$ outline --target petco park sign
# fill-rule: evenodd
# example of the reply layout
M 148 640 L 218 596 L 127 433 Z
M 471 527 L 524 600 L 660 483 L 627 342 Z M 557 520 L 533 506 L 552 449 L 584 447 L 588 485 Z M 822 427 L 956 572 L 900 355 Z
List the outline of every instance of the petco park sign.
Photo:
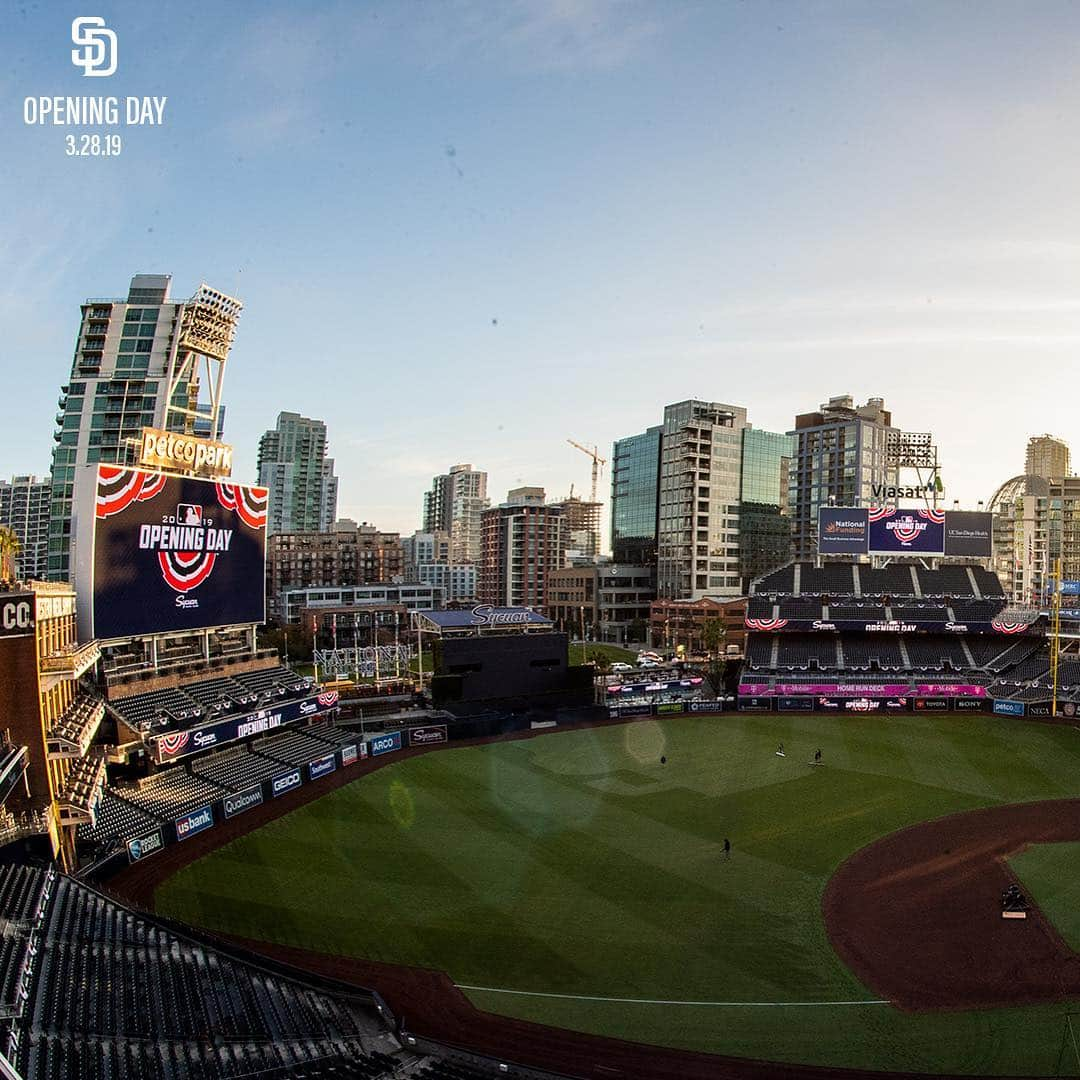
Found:
M 143 428 L 139 464 L 150 469 L 176 471 L 212 478 L 231 476 L 233 447 L 229 444 L 151 428 Z

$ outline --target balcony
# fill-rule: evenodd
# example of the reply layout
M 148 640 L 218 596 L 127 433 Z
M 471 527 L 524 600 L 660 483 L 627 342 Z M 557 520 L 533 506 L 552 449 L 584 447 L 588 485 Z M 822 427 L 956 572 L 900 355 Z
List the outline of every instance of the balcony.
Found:
M 93 826 L 96 822 L 96 809 L 105 784 L 106 772 L 106 758 L 97 754 L 79 759 L 73 766 L 67 777 L 63 788 L 57 795 L 60 825 L 72 825 L 87 824 Z
M 85 644 L 73 644 L 61 648 L 41 658 L 40 665 L 42 674 L 53 677 L 43 688 L 48 689 L 60 679 L 78 679 L 100 659 L 100 648 L 95 640 Z
M 105 706 L 103 701 L 89 694 L 82 693 L 78 695 L 66 711 L 55 723 L 47 735 L 47 752 L 50 758 L 82 758 L 87 752 L 105 714 Z

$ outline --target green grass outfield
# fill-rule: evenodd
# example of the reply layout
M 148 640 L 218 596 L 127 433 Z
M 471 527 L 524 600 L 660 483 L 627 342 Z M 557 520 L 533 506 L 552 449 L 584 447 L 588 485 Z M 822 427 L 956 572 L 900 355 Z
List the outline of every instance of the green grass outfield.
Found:
M 839 960 L 828 943 L 819 907 L 826 881 L 844 858 L 879 836 L 922 820 L 986 805 L 1080 795 L 1080 733 L 1070 728 L 981 716 L 860 718 L 749 714 L 714 718 L 684 717 L 546 735 L 527 740 L 444 750 L 392 764 L 232 843 L 176 874 L 156 895 L 161 913 L 226 932 L 336 953 L 443 969 L 460 985 L 530 992 L 522 995 L 468 990 L 479 1008 L 600 1034 L 746 1057 L 899 1070 L 1057 1075 L 1067 1005 L 936 1015 L 906 1015 L 887 1005 L 817 1004 L 873 998 Z M 1060 1072 L 1080 1074 L 1074 1054 L 1061 1060 Z M 720 856 L 725 835 L 734 845 L 729 863 Z M 820 745 L 826 767 L 807 766 Z M 788 757 L 773 754 L 782 739 Z
M 1008 860 L 1012 868 L 1045 915 L 1052 921 L 1062 938 L 1071 949 L 1080 952 L 1080 843 L 1054 843 L 1033 845 Z

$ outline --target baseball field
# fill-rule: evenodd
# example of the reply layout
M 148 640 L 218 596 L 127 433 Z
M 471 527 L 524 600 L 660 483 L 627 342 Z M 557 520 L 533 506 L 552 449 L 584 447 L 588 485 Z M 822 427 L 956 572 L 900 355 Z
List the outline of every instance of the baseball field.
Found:
M 1080 944 L 1075 904 L 1080 814 L 1070 802 L 1015 811 L 1009 805 L 1080 796 L 1080 734 L 1077 729 L 982 716 L 825 717 L 763 714 L 637 722 L 428 753 L 392 763 L 231 842 L 181 870 L 158 887 L 154 901 L 160 913 L 242 938 L 443 971 L 483 1010 L 600 1035 L 740 1057 L 897 1071 L 1029 1075 L 1080 1075 L 1067 1015 L 1080 992 L 1068 943 Z M 1015 875 L 1046 914 L 1006 924 L 999 916 L 1000 885 Z

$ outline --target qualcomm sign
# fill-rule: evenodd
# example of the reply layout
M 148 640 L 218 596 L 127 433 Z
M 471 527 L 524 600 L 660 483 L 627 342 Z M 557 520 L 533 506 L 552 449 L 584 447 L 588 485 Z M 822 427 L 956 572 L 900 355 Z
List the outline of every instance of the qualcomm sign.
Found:
M 223 806 L 225 817 L 230 818 L 263 803 L 263 797 L 261 787 L 254 787 L 238 794 L 227 796 L 223 801 Z

